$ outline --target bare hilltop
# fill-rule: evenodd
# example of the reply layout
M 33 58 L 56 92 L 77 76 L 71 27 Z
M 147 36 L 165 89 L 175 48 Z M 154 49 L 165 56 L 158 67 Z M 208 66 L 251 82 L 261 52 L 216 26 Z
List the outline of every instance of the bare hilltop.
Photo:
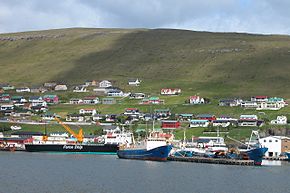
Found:
M 209 95 L 230 96 L 245 96 L 257 94 L 277 95 L 283 97 L 290 97 L 290 36 L 231 33 L 216 33 L 166 29 L 95 29 L 75 28 L 73 29 L 63 29 L 5 34 L 0 34 L 0 82 L 8 82 L 19 86 L 41 84 L 48 81 L 55 81 L 76 84 L 89 80 L 97 80 L 108 79 L 114 81 L 123 86 L 127 83 L 128 78 L 139 78 L 143 80 L 142 89 L 146 91 L 158 90 L 163 87 L 179 87 L 186 91 L 196 93 L 205 93 Z

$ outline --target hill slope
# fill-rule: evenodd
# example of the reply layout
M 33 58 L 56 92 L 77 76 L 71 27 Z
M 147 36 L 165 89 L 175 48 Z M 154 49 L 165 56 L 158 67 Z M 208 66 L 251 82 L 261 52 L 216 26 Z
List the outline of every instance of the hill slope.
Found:
M 100 80 L 105 79 L 115 80 L 119 84 L 125 84 L 128 78 L 135 77 L 143 79 L 144 83 L 140 89 L 150 92 L 154 91 L 158 92 L 159 88 L 169 86 L 177 86 L 192 94 L 199 93 L 210 95 L 218 95 L 245 96 L 255 94 L 277 95 L 286 97 L 290 97 L 290 36 L 273 36 L 227 33 L 214 33 L 164 29 L 149 30 L 143 29 L 134 30 L 118 29 L 60 29 L 35 32 L 29 32 L 0 35 L 0 82 L 10 82 L 17 85 L 28 84 L 32 85 L 54 80 L 73 84 L 92 79 Z

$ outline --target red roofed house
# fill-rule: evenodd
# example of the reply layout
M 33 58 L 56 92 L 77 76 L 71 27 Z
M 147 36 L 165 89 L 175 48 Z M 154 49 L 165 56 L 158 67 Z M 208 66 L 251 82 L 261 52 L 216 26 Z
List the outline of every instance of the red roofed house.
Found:
M 172 120 L 165 120 L 163 121 L 162 122 L 161 128 L 163 129 L 166 128 L 175 129 L 180 127 L 181 125 L 182 124 L 178 121 Z
M 57 95 L 44 95 L 43 98 L 43 100 L 49 104 L 57 104 L 59 101 L 59 99 Z
M 197 119 L 205 120 L 212 121 L 216 120 L 216 116 L 211 114 L 199 114 L 201 115 L 197 115 Z
M 268 96 L 253 96 L 252 98 L 251 96 L 251 101 L 260 102 L 264 102 L 268 101 Z
M 258 126 L 258 119 L 257 115 L 241 115 L 239 120 L 238 121 L 238 125 L 241 126 Z
M 181 89 L 177 88 L 164 88 L 162 89 L 161 90 L 161 95 L 177 95 L 181 93 Z
M 9 94 L 5 93 L 4 93 L 0 95 L 0 102 L 9 102 L 11 98 L 11 96 Z
M 193 95 L 195 96 L 190 96 L 189 101 L 190 104 L 204 104 L 205 102 L 204 98 L 199 97 L 201 96 Z

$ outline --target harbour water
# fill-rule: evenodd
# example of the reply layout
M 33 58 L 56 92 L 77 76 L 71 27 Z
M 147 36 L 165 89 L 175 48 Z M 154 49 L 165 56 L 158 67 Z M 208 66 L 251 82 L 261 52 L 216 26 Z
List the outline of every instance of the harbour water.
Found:
M 179 193 L 183 192 L 196 193 L 269 193 L 277 192 L 290 193 L 290 188 L 289 184 L 290 178 L 290 162 L 266 162 L 263 167 L 222 165 L 194 163 L 174 162 L 161 162 L 118 159 L 116 155 L 78 154 L 50 153 L 5 152 L 0 152 L 0 192 L 15 193 L 43 193 L 116 193 Z

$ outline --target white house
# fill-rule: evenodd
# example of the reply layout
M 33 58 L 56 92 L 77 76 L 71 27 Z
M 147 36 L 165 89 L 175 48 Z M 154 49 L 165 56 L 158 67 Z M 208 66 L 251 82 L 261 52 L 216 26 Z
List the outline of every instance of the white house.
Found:
M 46 113 L 43 115 L 41 115 L 43 121 L 44 120 L 54 120 L 57 115 L 54 113 L 46 112 L 48 113 Z
M 162 89 L 161 90 L 161 95 L 176 95 L 181 94 L 181 89 L 177 88 L 164 88 Z
M 86 104 L 96 104 L 100 103 L 100 101 L 98 97 L 94 96 L 88 96 L 83 98 L 83 103 Z
M 33 103 L 34 102 L 43 102 L 44 101 L 42 97 L 40 96 L 32 96 L 30 97 L 29 98 L 29 102 Z
M 251 101 L 256 102 L 264 102 L 268 101 L 268 96 L 253 96 L 252 98 L 251 96 Z
M 89 114 L 93 115 L 96 114 L 96 109 L 90 108 L 84 108 L 86 109 L 81 109 L 79 110 L 79 114 Z
M 240 115 L 240 120 L 258 120 L 258 119 L 257 115 Z
M 47 102 L 43 100 L 44 99 L 40 96 L 32 96 L 29 98 L 29 102 L 30 102 L 32 107 L 38 106 L 47 107 Z
M 5 105 L 1 105 L 0 110 L 1 111 L 10 111 L 14 110 L 14 105 L 12 104 L 3 104 Z
M 123 91 L 119 90 L 115 90 L 113 91 L 109 91 L 107 94 L 107 96 L 116 97 L 121 97 L 125 96 Z
M 140 109 L 134 108 L 128 108 L 126 109 L 125 110 L 124 115 L 126 115 L 134 117 L 138 117 L 139 118 L 141 114 L 139 110 Z
M 221 99 L 219 102 L 219 106 L 228 106 L 232 107 L 239 106 L 241 105 L 242 99 Z
M 266 157 L 279 157 L 284 151 L 283 142 L 288 141 L 289 143 L 290 138 L 283 136 L 270 136 L 263 138 L 259 139 L 259 143 L 260 143 L 262 147 L 267 147 L 268 149 L 268 150 L 265 154 Z M 288 149 L 288 148 L 289 147 L 285 148 Z
M 241 103 L 241 107 L 246 108 L 257 108 L 258 107 L 258 103 L 255 101 L 242 101 Z
M 73 90 L 73 92 L 79 92 L 77 93 L 82 92 L 87 92 L 87 87 L 83 85 L 78 85 L 80 86 L 75 86 Z
M 77 114 L 68 114 L 66 118 L 66 121 L 72 121 L 83 122 L 85 120 L 84 116 Z
M 17 88 L 16 91 L 17 93 L 26 92 L 30 92 L 30 88 L 26 87 L 22 87 L 24 88 Z
M 239 120 L 238 121 L 238 125 L 241 126 L 258 126 L 258 119 L 257 115 L 241 115 Z
M 111 82 L 107 80 L 104 80 L 100 82 L 99 85 L 100 88 L 105 88 L 113 86 L 112 85 L 112 83 Z
M 72 104 L 83 104 L 84 103 L 82 99 L 75 98 L 71 98 L 73 99 L 70 99 L 69 103 Z
M 131 93 L 129 96 L 130 99 L 143 99 L 147 96 L 143 93 Z
M 22 104 L 27 102 L 27 100 L 22 96 L 13 96 L 12 95 L 11 100 L 14 104 Z
M 281 116 L 277 116 L 276 120 L 271 120 L 270 124 L 271 122 L 271 124 L 280 125 L 286 125 L 287 123 L 287 117 L 282 115 Z
M 54 89 L 56 91 L 66 91 L 68 89 L 66 85 L 64 84 L 58 84 L 60 85 L 56 85 Z
M 141 82 L 141 79 L 140 81 L 137 77 L 137 79 L 129 79 L 128 81 L 128 85 L 133 86 L 139 86 Z
M 85 86 L 96 86 L 97 85 L 97 81 L 95 80 L 88 80 L 86 81 L 85 82 Z
M 205 102 L 204 98 L 199 97 L 201 96 L 194 95 L 196 96 L 190 96 L 189 101 L 190 104 L 204 104 Z
M 267 101 L 269 102 L 263 102 L 259 103 L 257 108 L 255 109 L 258 110 L 279 110 L 285 106 L 285 103 L 283 102 L 271 102 Z
M 226 127 L 230 126 L 231 122 L 226 120 L 213 120 L 212 123 L 213 127 Z

